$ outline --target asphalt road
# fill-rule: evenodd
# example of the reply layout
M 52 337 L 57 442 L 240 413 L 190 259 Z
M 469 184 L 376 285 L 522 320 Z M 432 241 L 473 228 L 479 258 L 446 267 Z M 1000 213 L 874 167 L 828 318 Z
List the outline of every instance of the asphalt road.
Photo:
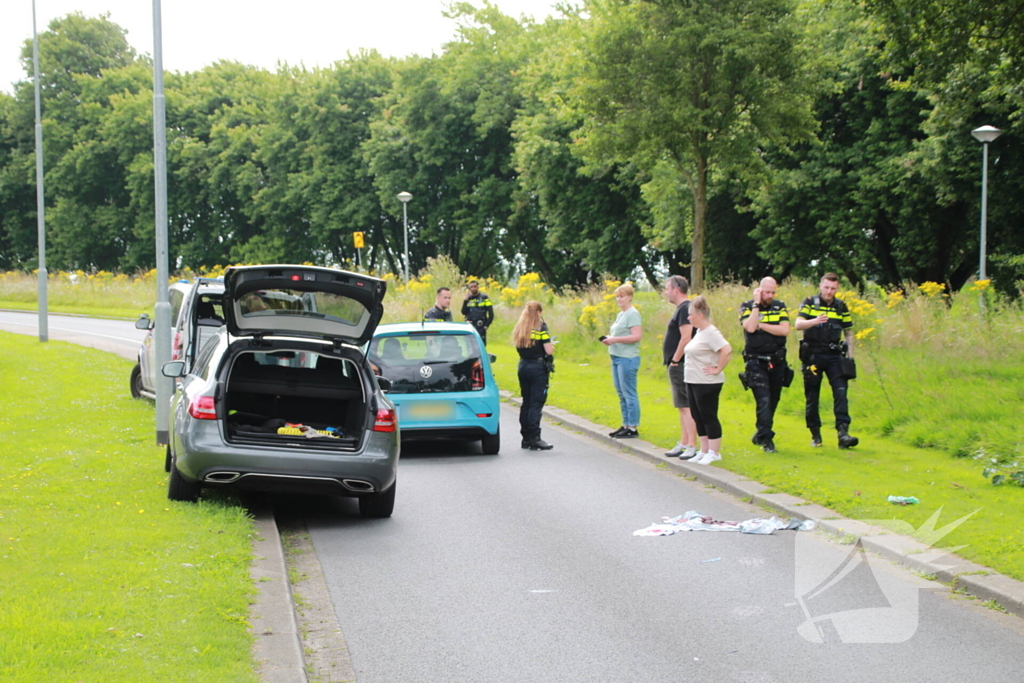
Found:
M 545 426 L 544 437 L 557 447 L 548 453 L 519 450 L 517 412 L 507 406 L 502 414 L 503 450 L 499 456 L 479 456 L 476 447 L 442 442 L 404 448 L 395 515 L 389 520 L 362 521 L 350 500 L 304 503 L 304 512 L 359 683 L 471 682 L 780 681 L 1024 681 L 1019 655 L 1024 639 L 1021 622 L 950 594 L 948 589 L 814 532 L 779 531 L 769 537 L 719 531 L 685 532 L 666 537 L 636 537 L 634 531 L 692 509 L 723 521 L 769 516 L 762 510 L 556 427 Z M 839 580 L 818 595 L 812 588 L 835 571 Z M 826 618 L 805 625 L 808 616 Z
M 139 346 L 146 334 L 145 330 L 134 329 L 134 323 L 129 321 L 60 315 L 49 315 L 47 319 L 48 339 L 66 341 L 110 352 L 131 360 L 137 359 Z M 0 310 L 0 330 L 25 334 L 38 337 L 39 329 L 38 313 Z
M 359 683 L 510 682 L 850 681 L 1024 681 L 1019 654 L 1024 648 L 1023 622 L 988 609 L 878 558 L 813 532 L 780 531 L 768 537 L 725 532 L 685 532 L 666 537 L 636 537 L 632 532 L 691 509 L 724 521 L 768 516 L 763 510 L 557 427 L 545 425 L 544 437 L 557 447 L 551 452 L 520 451 L 516 410 L 505 407 L 502 414 L 503 450 L 499 456 L 479 456 L 478 447 L 446 442 L 404 447 L 395 516 L 387 520 L 362 520 L 353 500 L 287 499 L 305 517 Z M 134 357 L 143 334 L 129 322 L 50 316 L 49 336 Z M 0 312 L 0 329 L 37 335 L 35 314 Z

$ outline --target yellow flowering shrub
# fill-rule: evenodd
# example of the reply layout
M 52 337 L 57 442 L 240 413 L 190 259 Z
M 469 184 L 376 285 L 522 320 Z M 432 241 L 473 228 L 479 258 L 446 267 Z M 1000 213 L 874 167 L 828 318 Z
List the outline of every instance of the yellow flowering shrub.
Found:
M 917 288 L 930 298 L 936 297 L 945 291 L 945 285 L 940 283 L 930 282 L 925 282 Z

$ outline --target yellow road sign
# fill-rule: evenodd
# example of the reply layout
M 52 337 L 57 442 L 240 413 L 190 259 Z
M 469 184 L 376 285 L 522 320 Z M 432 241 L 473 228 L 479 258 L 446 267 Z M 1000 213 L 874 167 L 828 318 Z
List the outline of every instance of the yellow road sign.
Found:
M 353 232 L 354 244 L 355 248 L 360 249 L 364 248 L 364 232 Z

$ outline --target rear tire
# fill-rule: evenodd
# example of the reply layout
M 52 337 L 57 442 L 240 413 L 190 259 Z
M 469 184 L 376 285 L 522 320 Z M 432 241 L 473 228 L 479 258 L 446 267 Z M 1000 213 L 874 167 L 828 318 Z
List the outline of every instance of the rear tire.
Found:
M 359 511 L 362 518 L 387 518 L 391 516 L 394 508 L 397 483 L 397 479 L 387 490 L 377 493 L 364 495 L 358 498 Z
M 485 436 L 481 439 L 481 443 L 483 454 L 490 455 L 498 454 L 500 450 L 500 429 L 493 435 L 489 435 Z
M 168 484 L 168 498 L 173 501 L 196 502 L 200 496 L 201 487 L 198 482 L 191 482 L 187 480 L 179 473 L 173 458 L 170 464 L 170 474 Z
M 136 364 L 131 373 L 130 382 L 131 396 L 136 399 L 142 398 L 142 390 L 143 390 L 140 364 Z

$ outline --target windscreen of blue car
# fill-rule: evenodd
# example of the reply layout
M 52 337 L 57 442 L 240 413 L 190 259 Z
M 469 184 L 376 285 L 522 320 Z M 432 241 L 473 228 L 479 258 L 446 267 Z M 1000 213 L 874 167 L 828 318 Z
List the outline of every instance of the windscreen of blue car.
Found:
M 370 344 L 368 358 L 381 375 L 392 382 L 390 393 L 395 394 L 476 391 L 484 389 L 484 377 L 480 349 L 475 336 L 468 334 L 411 333 L 406 335 L 392 335 L 373 338 Z

